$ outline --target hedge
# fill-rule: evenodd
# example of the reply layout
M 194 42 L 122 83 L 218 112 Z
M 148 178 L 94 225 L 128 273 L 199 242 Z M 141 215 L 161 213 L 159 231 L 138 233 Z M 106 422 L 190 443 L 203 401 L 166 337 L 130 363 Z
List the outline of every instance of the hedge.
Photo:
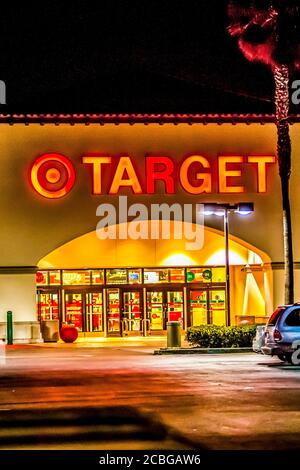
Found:
M 199 347 L 213 347 L 211 348 L 226 347 L 230 348 L 239 347 L 252 347 L 252 341 L 256 333 L 256 325 L 234 326 L 201 325 L 188 328 L 186 334 L 186 339 L 192 346 Z

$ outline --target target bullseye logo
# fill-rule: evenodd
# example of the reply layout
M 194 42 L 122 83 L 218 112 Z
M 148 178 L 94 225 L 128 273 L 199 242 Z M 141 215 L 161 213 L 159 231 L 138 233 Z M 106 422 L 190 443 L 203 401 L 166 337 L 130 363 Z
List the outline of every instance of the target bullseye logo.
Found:
M 42 155 L 36 159 L 30 170 L 30 179 L 33 187 L 37 193 L 47 198 L 60 198 L 70 192 L 75 182 L 75 170 L 70 160 L 63 155 L 56 153 L 48 153 Z

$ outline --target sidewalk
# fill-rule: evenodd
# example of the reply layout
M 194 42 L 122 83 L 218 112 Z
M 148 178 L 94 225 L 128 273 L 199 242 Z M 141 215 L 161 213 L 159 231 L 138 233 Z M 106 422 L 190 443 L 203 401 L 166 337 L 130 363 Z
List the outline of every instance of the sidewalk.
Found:
M 153 349 L 165 348 L 167 345 L 167 336 L 140 337 L 136 337 L 132 336 L 130 337 L 111 337 L 107 338 L 101 337 L 83 337 L 79 338 L 73 343 L 64 343 L 61 339 L 57 342 L 49 342 L 39 343 L 28 345 L 17 345 L 20 346 L 32 346 L 52 348 L 63 348 L 98 347 L 104 348 L 125 347 L 147 347 Z M 188 347 L 188 343 L 182 338 L 182 346 Z

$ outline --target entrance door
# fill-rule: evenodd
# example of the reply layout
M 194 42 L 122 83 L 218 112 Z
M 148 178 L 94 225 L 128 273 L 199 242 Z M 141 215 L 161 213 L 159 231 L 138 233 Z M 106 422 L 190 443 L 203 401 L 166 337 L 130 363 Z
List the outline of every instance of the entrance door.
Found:
M 103 327 L 103 297 L 102 292 L 86 292 L 85 297 L 86 322 L 86 330 L 89 332 L 103 332 L 104 328 Z
M 209 303 L 210 309 L 211 323 L 215 325 L 226 325 L 226 317 L 225 296 L 225 292 L 224 288 L 219 290 L 210 290 L 209 293 Z
M 184 306 L 183 289 L 177 289 L 173 290 L 165 289 L 159 290 L 151 290 L 147 291 L 147 317 L 150 321 L 150 331 L 161 331 L 166 329 L 166 321 L 181 321 L 183 326 Z
M 211 322 L 209 321 L 208 306 L 208 293 L 207 289 L 194 289 L 189 291 L 190 320 L 191 326 L 196 326 L 205 325 Z
M 79 331 L 83 331 L 83 293 L 75 291 L 69 291 L 65 293 L 65 314 L 66 322 L 72 323 L 77 327 Z
M 38 320 L 40 321 L 55 320 L 59 320 L 59 295 L 58 291 L 48 291 L 38 290 L 37 295 L 37 304 Z
M 225 289 L 210 289 L 200 288 L 198 289 L 191 289 L 189 292 L 190 320 L 191 326 L 196 326 L 209 324 L 220 325 L 226 325 L 225 295 Z
M 108 288 L 107 291 L 107 334 L 112 336 L 121 334 L 121 330 L 120 315 L 121 311 L 120 302 L 120 290 L 117 288 Z
M 142 330 L 142 320 L 143 316 L 142 303 L 142 292 L 139 290 L 124 290 L 122 293 L 122 334 L 124 335 L 132 333 L 141 334 Z
M 184 307 L 183 290 L 173 290 L 171 291 L 167 291 L 167 321 L 180 321 L 183 327 Z
M 150 322 L 149 330 L 154 332 L 156 331 L 160 331 L 164 329 L 165 307 L 163 292 L 162 290 L 148 290 L 147 293 L 147 318 Z

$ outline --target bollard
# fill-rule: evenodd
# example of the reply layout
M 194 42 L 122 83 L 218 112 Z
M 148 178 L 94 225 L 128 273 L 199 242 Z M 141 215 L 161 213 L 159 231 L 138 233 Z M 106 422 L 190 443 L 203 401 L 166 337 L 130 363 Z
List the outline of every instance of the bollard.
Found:
M 178 321 L 169 321 L 171 322 L 167 322 L 167 347 L 170 348 L 177 348 L 181 347 L 181 333 L 180 335 L 181 323 Z
M 13 343 L 13 324 L 12 311 L 7 311 L 7 343 L 8 345 L 12 345 Z

